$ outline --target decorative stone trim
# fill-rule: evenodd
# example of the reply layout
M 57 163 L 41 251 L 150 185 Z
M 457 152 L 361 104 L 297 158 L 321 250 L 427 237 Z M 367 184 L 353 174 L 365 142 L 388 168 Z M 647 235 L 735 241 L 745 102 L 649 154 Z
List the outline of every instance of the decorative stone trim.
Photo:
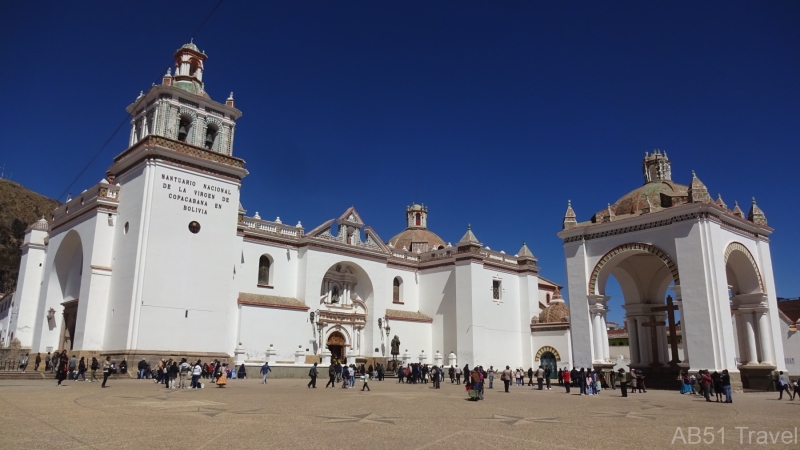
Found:
M 756 272 L 758 279 L 759 284 L 762 293 L 766 293 L 766 291 L 760 271 L 756 262 L 754 258 L 748 249 L 742 244 L 738 242 L 731 242 L 726 248 L 724 254 L 724 261 L 726 265 L 729 258 L 732 252 L 737 251 L 742 252 L 746 256 Z
M 689 220 L 708 219 L 720 224 L 724 228 L 735 231 L 750 237 L 765 239 L 762 235 L 752 232 L 723 220 L 721 216 L 708 212 L 694 212 L 652 222 L 600 232 L 574 236 L 565 238 L 562 242 L 568 243 L 595 239 L 660 227 L 667 226 Z
M 667 266 L 671 273 L 675 284 L 680 285 L 679 273 L 677 267 L 666 252 L 650 244 L 640 243 L 631 243 L 618 246 L 606 253 L 598 262 L 595 266 L 590 277 L 588 288 L 589 295 L 595 294 L 597 281 L 600 272 L 606 263 L 618 254 L 629 251 L 642 251 L 650 253 L 661 259 Z
M 550 346 L 542 346 L 537 352 L 535 356 L 535 361 L 539 361 L 541 356 L 545 353 L 549 352 L 553 353 L 556 358 L 557 361 L 561 361 L 561 358 L 559 353 L 554 347 Z

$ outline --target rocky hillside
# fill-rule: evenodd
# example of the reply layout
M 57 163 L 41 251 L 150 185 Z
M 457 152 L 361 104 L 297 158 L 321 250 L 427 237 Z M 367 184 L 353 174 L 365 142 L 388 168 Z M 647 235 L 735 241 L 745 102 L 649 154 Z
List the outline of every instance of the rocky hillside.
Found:
M 23 241 L 25 229 L 44 215 L 48 220 L 52 220 L 52 211 L 61 204 L 55 200 L 45 197 L 27 189 L 17 183 L 0 178 L 0 293 L 13 291 L 16 285 L 21 255 L 21 245 Z

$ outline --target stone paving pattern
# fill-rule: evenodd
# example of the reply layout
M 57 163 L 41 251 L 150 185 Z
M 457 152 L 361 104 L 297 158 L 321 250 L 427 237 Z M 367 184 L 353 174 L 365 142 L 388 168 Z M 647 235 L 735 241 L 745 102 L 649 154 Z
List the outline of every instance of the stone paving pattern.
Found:
M 358 381 L 355 389 L 324 389 L 327 379 L 318 379 L 318 389 L 307 389 L 305 380 L 275 379 L 262 386 L 259 379 L 230 380 L 224 389 L 208 384 L 201 390 L 168 390 L 148 380 L 110 379 L 108 388 L 102 390 L 99 383 L 65 382 L 65 387 L 56 387 L 55 380 L 0 380 L 0 406 L 4 414 L 0 426 L 0 449 L 202 449 L 299 448 L 442 449 L 478 447 L 482 449 L 625 448 L 669 448 L 678 427 L 726 427 L 726 448 L 740 448 L 737 426 L 748 426 L 750 430 L 793 431 L 799 425 L 800 401 L 778 401 L 776 393 L 737 393 L 732 405 L 706 403 L 702 398 L 655 390 L 621 399 L 619 391 L 606 390 L 594 397 L 564 394 L 563 388 L 554 386 L 552 391 L 538 391 L 528 387 L 512 387 L 508 395 L 497 389 L 487 391 L 485 401 L 469 402 L 463 387 L 444 382 L 441 390 L 433 390 L 431 384 L 405 385 L 392 380 L 370 382 L 371 392 L 362 392 Z M 781 448 L 800 448 L 793 444 Z

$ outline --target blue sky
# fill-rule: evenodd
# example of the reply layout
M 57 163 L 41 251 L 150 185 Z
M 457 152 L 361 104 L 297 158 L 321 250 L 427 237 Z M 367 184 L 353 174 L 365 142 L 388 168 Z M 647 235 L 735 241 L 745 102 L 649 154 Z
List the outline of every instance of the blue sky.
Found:
M 687 183 L 694 169 L 715 197 L 719 192 L 731 206 L 736 198 L 745 209 L 754 195 L 775 229 L 771 242 L 778 296 L 800 296 L 796 257 L 800 252 L 796 230 L 800 215 L 792 197 L 798 190 L 795 156 L 800 135 L 800 3 L 793 1 L 733 2 L 242 2 L 224 1 L 194 40 L 209 56 L 203 80 L 212 98 L 223 101 L 231 90 L 244 114 L 238 123 L 234 154 L 246 160 L 251 174 L 244 181 L 242 201 L 249 213 L 313 227 L 354 205 L 385 241 L 404 228 L 404 207 L 415 200 L 430 206 L 429 226 L 447 241 L 457 242 L 470 222 L 477 237 L 492 248 L 515 254 L 524 239 L 539 259 L 543 275 L 564 284 L 564 256 L 557 233 L 569 198 L 581 221 L 641 184 L 640 162 L 645 151 L 659 148 L 670 153 L 674 181 Z M 125 117 L 124 108 L 171 67 L 173 51 L 186 42 L 217 1 L 190 2 L 2 2 L 0 94 L 4 113 L 0 126 L 0 163 L 14 180 L 47 196 L 58 197 Z M 77 193 L 101 179 L 112 158 L 127 146 L 128 123 L 69 191 Z

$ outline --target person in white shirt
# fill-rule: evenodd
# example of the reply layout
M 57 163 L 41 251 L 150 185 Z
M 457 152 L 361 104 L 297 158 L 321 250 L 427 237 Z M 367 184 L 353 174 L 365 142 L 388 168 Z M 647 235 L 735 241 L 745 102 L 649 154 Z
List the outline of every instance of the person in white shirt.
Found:
M 351 388 L 354 387 L 354 370 L 352 365 L 348 367 L 348 369 L 349 383 Z
M 361 391 L 364 391 L 365 388 L 367 391 L 371 391 L 371 390 L 368 385 L 369 379 L 370 379 L 370 375 L 369 373 L 365 373 L 363 382 L 363 386 Z
M 201 361 L 199 359 L 192 368 L 192 377 L 190 385 L 192 389 L 196 389 L 200 387 L 199 383 L 199 379 L 202 374 L 203 369 Z

